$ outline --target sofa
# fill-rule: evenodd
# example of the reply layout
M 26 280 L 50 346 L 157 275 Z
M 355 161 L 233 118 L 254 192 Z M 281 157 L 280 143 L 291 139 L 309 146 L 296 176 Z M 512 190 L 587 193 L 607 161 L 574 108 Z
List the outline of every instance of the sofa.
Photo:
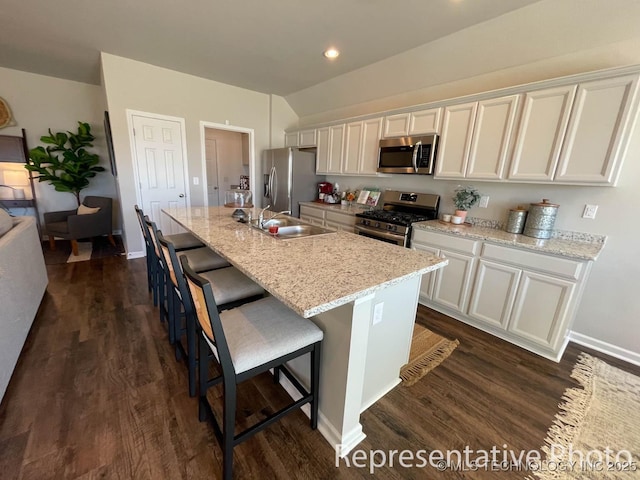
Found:
M 0 210 L 0 401 L 2 400 L 21 351 L 42 300 L 48 281 L 40 239 L 34 217 L 29 216 L 19 217 L 9 217 L 5 211 Z

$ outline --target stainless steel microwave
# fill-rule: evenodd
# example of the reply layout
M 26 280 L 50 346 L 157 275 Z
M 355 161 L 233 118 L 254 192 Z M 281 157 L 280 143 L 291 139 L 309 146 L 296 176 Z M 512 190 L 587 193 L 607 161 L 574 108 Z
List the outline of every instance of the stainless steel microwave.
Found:
M 380 140 L 379 145 L 379 158 L 377 171 L 383 173 L 421 174 L 430 175 L 434 173 L 435 161 L 437 152 L 438 136 L 437 134 L 423 136 L 391 138 Z

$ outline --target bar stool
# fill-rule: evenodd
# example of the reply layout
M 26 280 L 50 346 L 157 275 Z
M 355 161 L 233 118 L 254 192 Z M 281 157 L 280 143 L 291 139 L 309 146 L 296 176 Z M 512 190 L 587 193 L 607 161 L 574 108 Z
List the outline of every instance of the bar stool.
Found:
M 160 245 L 160 251 L 167 266 L 170 283 L 168 286 L 169 324 L 173 325 L 176 350 L 185 360 L 188 366 L 189 394 L 193 397 L 196 393 L 196 383 L 197 355 L 196 340 L 197 332 L 192 303 L 180 264 L 175 247 L 162 233 L 158 232 L 158 241 Z M 244 303 L 254 301 L 264 297 L 265 290 L 234 267 L 227 267 L 198 273 L 211 284 L 218 301 L 218 310 L 220 311 L 236 307 Z M 186 349 L 181 340 L 185 332 L 187 340 Z M 185 327 L 182 326 L 182 318 L 185 319 Z M 189 251 L 185 257 L 189 258 Z
M 153 302 L 154 306 L 158 304 L 159 291 L 155 282 L 154 268 L 158 261 L 155 247 L 153 239 L 150 237 L 148 229 L 145 225 L 145 215 L 138 205 L 134 205 L 137 217 L 142 231 L 145 244 L 145 249 L 147 265 L 147 270 L 148 290 L 153 293 Z M 167 236 L 177 245 L 177 250 L 185 250 L 205 247 L 203 243 L 190 233 L 181 233 Z
M 310 424 L 312 429 L 317 429 L 320 358 L 323 333 L 314 323 L 299 316 L 273 297 L 269 297 L 218 313 L 217 303 L 211 283 L 192 269 L 186 256 L 181 255 L 180 260 L 199 324 L 203 332 L 200 341 L 199 372 L 199 417 L 201 421 L 209 417 L 223 452 L 223 479 L 232 480 L 233 447 L 264 429 L 288 413 L 309 402 L 311 407 Z M 236 389 L 239 383 L 271 369 L 285 374 L 303 397 L 236 435 L 235 431 Z M 283 364 L 306 353 L 310 354 L 311 371 L 310 392 L 306 390 Z M 206 394 L 208 387 L 223 383 L 223 420 L 221 428 L 214 415 Z M 215 357 L 222 370 L 222 374 L 209 380 L 205 353 L 208 348 Z
M 155 260 L 152 264 L 152 274 L 158 295 L 158 301 L 160 320 L 162 323 L 169 315 L 169 292 L 167 278 L 167 269 L 165 265 L 157 238 L 159 231 L 155 223 L 149 220 L 148 215 L 143 218 L 153 246 Z M 193 264 L 196 271 L 202 272 L 230 266 L 228 262 L 207 247 L 180 250 L 185 253 Z M 170 324 L 168 330 L 170 343 L 175 344 L 175 328 Z

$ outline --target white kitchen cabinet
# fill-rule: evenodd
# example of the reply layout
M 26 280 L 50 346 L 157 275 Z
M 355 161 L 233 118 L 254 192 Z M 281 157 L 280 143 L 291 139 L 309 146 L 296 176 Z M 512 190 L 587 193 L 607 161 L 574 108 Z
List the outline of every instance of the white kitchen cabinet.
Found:
M 358 175 L 376 175 L 377 169 L 379 142 L 381 136 L 382 122 L 382 118 L 378 118 L 369 120 L 354 122 L 346 125 L 345 134 L 345 145 L 341 171 L 343 174 Z
M 524 93 L 524 98 L 521 117 L 517 133 L 508 176 L 509 180 L 530 181 L 541 183 L 552 181 L 559 157 L 576 89 L 575 84 Z
M 554 180 L 558 182 L 567 183 L 612 185 L 616 182 L 638 107 L 638 74 L 594 81 L 579 84 Z
M 567 322 L 577 283 L 545 274 L 523 271 L 508 327 L 508 331 L 530 342 L 555 352 L 562 344 L 568 327 Z
M 410 118 L 410 113 L 401 113 L 399 114 L 391 115 L 384 117 L 384 122 L 383 137 L 385 138 L 392 137 L 407 136 L 409 130 Z
M 436 273 L 433 285 L 431 301 L 439 303 L 455 311 L 464 312 L 466 307 L 468 297 L 469 297 L 472 275 L 474 271 L 475 260 L 473 256 L 445 250 L 440 250 L 440 257 L 448 259 L 449 263 L 445 268 L 441 269 Z
M 285 141 L 284 143 L 285 147 L 298 147 L 299 137 L 297 130 L 296 132 L 285 133 Z
M 504 178 L 519 97 L 518 94 L 494 99 L 481 101 L 478 104 L 465 178 L 491 180 L 500 180 Z
M 445 106 L 442 130 L 436 163 L 435 178 L 464 178 L 466 173 L 476 111 L 478 102 L 473 102 L 447 107 Z
M 435 174 L 437 178 L 465 178 L 489 180 L 500 180 L 504 178 L 518 104 L 519 94 L 445 108 L 443 127 Z
M 413 135 L 440 133 L 440 129 L 442 117 L 442 108 L 434 108 L 415 112 L 411 112 L 409 121 L 408 134 Z
M 479 261 L 468 311 L 469 316 L 477 320 L 496 327 L 506 329 L 512 309 L 516 294 L 521 272 L 519 268 L 488 261 L 481 258 Z
M 325 211 L 325 224 L 324 226 L 337 229 L 337 230 L 355 233 L 355 229 L 356 217 L 350 214 L 332 211 Z
M 316 172 L 326 174 L 337 174 L 341 173 L 342 152 L 343 146 L 345 127 L 344 123 L 336 126 L 325 127 L 317 129 Z
M 312 147 L 316 146 L 316 128 L 312 129 L 308 129 L 302 130 L 298 132 L 298 147 Z
M 428 299 L 432 298 L 433 285 L 435 277 L 437 271 L 434 271 L 423 274 L 420 290 L 420 298 Z M 413 249 L 427 252 L 435 256 L 440 256 L 440 250 L 436 248 L 430 247 L 417 242 L 412 242 L 411 247 Z
M 325 216 L 326 210 L 322 208 L 315 208 L 310 206 L 304 205 L 300 205 L 300 214 L 299 218 L 304 221 L 311 224 L 322 226 L 324 226 L 325 220 Z

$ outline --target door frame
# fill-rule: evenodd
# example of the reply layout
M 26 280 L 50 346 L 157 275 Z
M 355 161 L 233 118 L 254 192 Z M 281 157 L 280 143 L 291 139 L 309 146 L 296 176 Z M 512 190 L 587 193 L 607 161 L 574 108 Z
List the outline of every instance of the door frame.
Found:
M 141 185 L 141 181 L 138 171 L 135 136 L 133 133 L 133 116 L 139 116 L 154 119 L 172 121 L 179 123 L 182 142 L 183 168 L 185 183 L 186 207 L 190 207 L 191 192 L 190 185 L 190 179 L 188 169 L 188 160 L 186 142 L 186 130 L 184 118 L 160 114 L 129 109 L 126 109 L 127 126 L 128 126 L 131 153 L 134 167 L 134 175 L 136 198 L 136 203 L 142 206 Z
M 257 185 L 256 181 L 257 177 L 255 157 L 254 129 L 225 124 L 221 124 L 207 121 L 200 121 L 200 132 L 201 154 L 202 170 L 203 174 L 202 178 L 203 198 L 208 204 L 207 167 L 206 155 L 205 132 L 207 128 L 229 131 L 248 134 L 249 144 L 249 165 L 250 191 L 252 192 L 253 204 L 257 206 Z

